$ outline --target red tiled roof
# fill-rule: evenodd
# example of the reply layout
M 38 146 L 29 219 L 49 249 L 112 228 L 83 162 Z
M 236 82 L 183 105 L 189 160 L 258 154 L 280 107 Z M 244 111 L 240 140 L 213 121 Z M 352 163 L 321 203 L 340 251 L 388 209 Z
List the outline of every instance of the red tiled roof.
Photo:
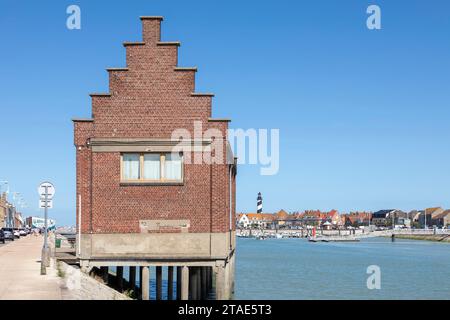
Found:
M 274 220 L 274 216 L 273 214 L 265 213 L 244 213 L 248 218 L 251 222 L 253 219 L 253 221 L 257 220 L 260 221 L 264 220 L 266 221 L 270 221 Z
M 276 216 L 278 219 L 282 218 L 280 219 L 285 219 L 288 215 L 288 213 L 282 209 L 283 210 L 280 210 L 277 214 L 276 212 Z
M 337 214 L 338 214 L 338 211 L 333 209 L 332 211 L 331 209 L 331 211 L 327 213 L 327 217 L 332 217 Z

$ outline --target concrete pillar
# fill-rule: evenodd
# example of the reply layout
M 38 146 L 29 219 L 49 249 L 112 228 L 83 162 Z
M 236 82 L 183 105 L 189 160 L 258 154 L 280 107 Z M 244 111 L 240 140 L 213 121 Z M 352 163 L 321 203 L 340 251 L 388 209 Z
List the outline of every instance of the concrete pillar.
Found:
M 229 298 L 233 300 L 235 288 L 235 252 L 230 259 L 229 273 L 230 285 L 230 289 L 229 294 L 230 294 Z
M 224 300 L 228 300 L 230 298 L 229 294 L 231 290 L 230 289 L 230 261 L 228 260 L 224 267 L 225 273 L 225 278 L 224 283 L 225 281 L 224 292 L 225 290 Z
M 162 268 L 161 266 L 157 266 L 156 269 L 156 300 L 161 300 L 162 298 Z
M 107 267 L 101 267 L 101 273 L 103 281 L 106 284 L 108 284 L 109 280 L 109 268 Z
M 224 265 L 217 265 L 215 269 L 215 274 L 216 282 L 215 280 L 216 290 L 216 299 L 219 300 L 224 300 L 228 299 L 227 292 L 226 266 Z
M 149 289 L 150 283 L 150 271 L 148 266 L 144 266 L 146 267 L 142 267 L 141 289 L 142 293 L 142 300 L 149 300 L 150 296 L 150 287 Z
M 177 277 L 176 281 L 177 289 L 176 299 L 179 300 L 181 300 L 181 296 L 182 284 L 181 286 L 182 280 L 182 267 L 177 266 Z
M 129 277 L 130 289 L 134 291 L 135 291 L 136 287 L 136 267 L 132 266 L 130 266 L 129 269 Z
M 169 266 L 167 269 L 168 274 L 168 278 L 167 291 L 168 300 L 173 300 L 173 273 L 174 269 L 173 266 Z
M 117 266 L 116 269 L 116 284 L 119 292 L 122 292 L 123 290 L 123 267 L 121 266 Z
M 189 273 L 190 275 L 189 269 L 187 266 L 183 266 L 181 272 L 181 294 L 180 296 L 181 300 L 188 300 L 189 298 Z

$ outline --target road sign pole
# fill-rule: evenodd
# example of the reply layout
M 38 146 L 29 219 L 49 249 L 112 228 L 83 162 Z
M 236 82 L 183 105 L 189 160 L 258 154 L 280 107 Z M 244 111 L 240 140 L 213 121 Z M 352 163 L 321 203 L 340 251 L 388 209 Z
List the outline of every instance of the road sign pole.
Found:
M 48 192 L 48 188 L 49 187 L 45 186 L 44 203 L 44 213 L 45 211 L 44 218 L 44 243 L 41 255 L 41 275 L 46 275 L 46 270 L 48 258 L 47 255 L 47 246 L 48 248 L 47 239 L 47 206 Z
M 44 202 L 43 207 L 41 201 L 39 206 L 44 208 L 44 242 L 41 255 L 41 275 L 46 275 L 46 267 L 50 267 L 50 250 L 48 244 L 48 208 L 52 208 L 51 203 L 53 197 L 55 193 L 55 189 L 53 185 L 48 182 L 44 182 L 39 186 L 38 191 L 42 202 L 42 195 L 44 198 Z
M 48 226 L 47 222 L 48 210 L 48 201 L 48 186 L 45 186 L 45 206 L 44 210 L 45 214 L 44 219 L 44 250 L 46 251 L 48 247 L 47 238 L 47 230 Z

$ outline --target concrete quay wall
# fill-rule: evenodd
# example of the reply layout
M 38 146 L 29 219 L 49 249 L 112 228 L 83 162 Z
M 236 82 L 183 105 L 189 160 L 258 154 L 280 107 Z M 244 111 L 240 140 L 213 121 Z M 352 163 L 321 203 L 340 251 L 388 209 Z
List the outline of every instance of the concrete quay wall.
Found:
M 450 243 L 450 235 L 444 235 L 440 234 L 432 235 L 428 235 L 400 234 L 396 234 L 395 237 L 401 239 L 419 240 L 432 241 Z
M 82 272 L 80 269 L 67 264 L 61 261 L 59 261 L 54 264 L 61 279 L 63 288 L 66 290 L 71 299 L 78 300 L 130 300 L 131 298 L 113 289 L 93 278 L 87 274 Z

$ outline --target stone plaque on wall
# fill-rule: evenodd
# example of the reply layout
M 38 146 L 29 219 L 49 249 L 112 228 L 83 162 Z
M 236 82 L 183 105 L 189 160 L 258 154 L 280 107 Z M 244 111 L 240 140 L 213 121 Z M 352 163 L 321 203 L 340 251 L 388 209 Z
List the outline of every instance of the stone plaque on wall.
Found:
M 190 220 L 140 220 L 139 223 L 141 233 L 163 233 L 168 232 L 166 233 L 177 232 L 184 233 L 188 232 L 188 228 L 190 227 Z

